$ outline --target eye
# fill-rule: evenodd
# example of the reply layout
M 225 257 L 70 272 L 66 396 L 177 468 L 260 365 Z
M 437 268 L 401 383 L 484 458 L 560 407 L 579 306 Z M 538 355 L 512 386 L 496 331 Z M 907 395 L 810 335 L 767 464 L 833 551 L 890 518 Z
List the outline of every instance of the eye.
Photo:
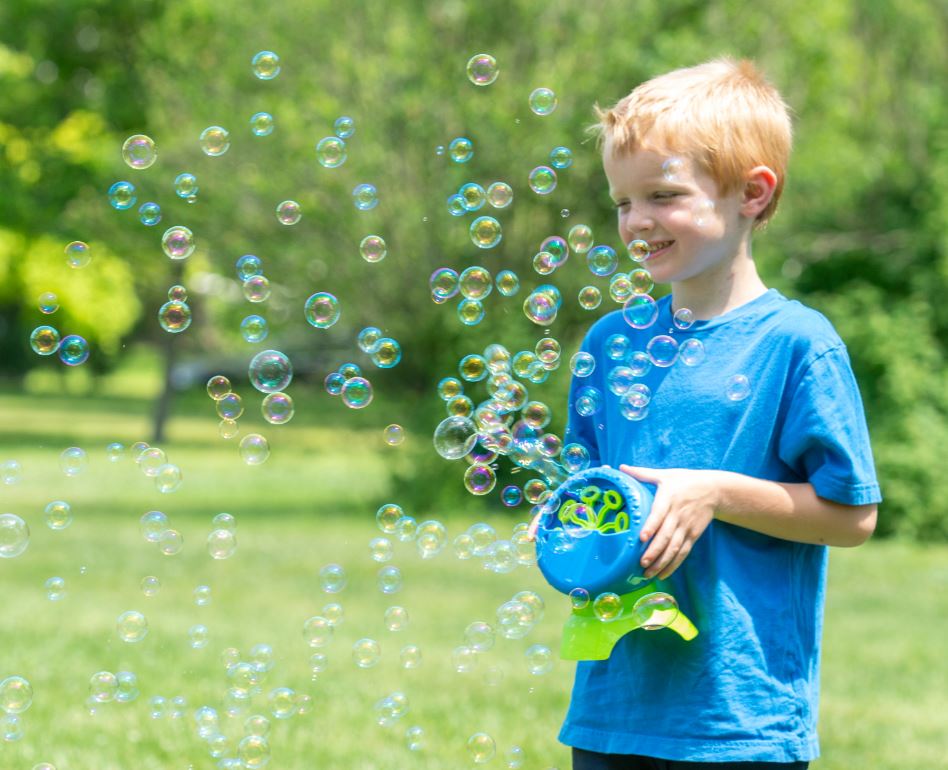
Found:
M 681 194 L 675 191 L 657 191 L 651 194 L 652 200 L 661 201 L 667 201 L 679 196 Z
M 613 203 L 613 207 L 617 210 L 621 211 L 629 207 L 629 203 L 626 199 L 621 201 Z

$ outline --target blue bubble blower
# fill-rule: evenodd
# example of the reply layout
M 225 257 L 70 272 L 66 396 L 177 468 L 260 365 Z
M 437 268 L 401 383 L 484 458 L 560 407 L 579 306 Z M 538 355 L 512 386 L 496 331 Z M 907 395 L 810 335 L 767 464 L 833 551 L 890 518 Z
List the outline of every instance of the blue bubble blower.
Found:
M 619 639 L 633 630 L 669 628 L 686 640 L 692 640 L 698 632 L 694 625 L 679 609 L 674 597 L 656 588 L 655 579 L 645 577 L 640 561 L 648 544 L 641 541 L 640 532 L 654 499 L 654 488 L 607 465 L 583 470 L 567 478 L 543 505 L 536 524 L 536 546 L 540 570 L 551 586 L 570 597 L 573 610 L 565 625 L 561 645 L 561 658 L 568 660 L 603 660 L 608 658 Z

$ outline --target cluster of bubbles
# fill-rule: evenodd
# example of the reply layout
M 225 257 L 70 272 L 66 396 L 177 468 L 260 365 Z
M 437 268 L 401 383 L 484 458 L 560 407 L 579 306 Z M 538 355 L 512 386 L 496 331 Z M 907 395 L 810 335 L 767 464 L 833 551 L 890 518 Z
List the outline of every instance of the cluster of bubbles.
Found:
M 292 381 L 292 366 L 287 356 L 280 351 L 266 350 L 258 353 L 253 357 L 248 368 L 249 379 L 254 388 L 264 394 L 261 403 L 261 411 L 265 420 L 272 425 L 286 424 L 294 415 L 295 409 L 292 397 L 283 391 Z M 243 399 L 233 388 L 230 379 L 223 374 L 211 376 L 206 385 L 208 396 L 214 401 L 217 414 L 220 419 L 218 430 L 222 438 L 229 439 L 236 437 L 239 432 L 238 420 L 244 413 Z M 269 440 L 259 433 L 250 433 L 243 436 L 239 443 L 239 454 L 247 465 L 259 465 L 267 461 L 270 454 Z
M 361 367 L 354 363 L 347 362 L 338 367 L 335 371 L 329 373 L 324 380 L 324 387 L 327 393 L 333 396 L 339 396 L 342 402 L 351 409 L 361 409 L 366 407 L 372 402 L 374 395 L 374 389 L 371 382 L 363 374 Z M 392 366 L 400 359 L 400 348 L 386 347 L 386 356 L 390 351 L 396 359 Z
M 31 349 L 39 356 L 50 356 L 57 354 L 60 361 L 67 366 L 77 366 L 86 362 L 90 354 L 90 346 L 85 338 L 77 334 L 62 335 L 56 327 L 48 324 L 43 324 L 36 327 L 31 331 L 29 341 Z M 75 269 L 83 268 L 91 262 L 92 254 L 90 247 L 83 241 L 71 241 L 65 248 L 66 261 L 68 266 Z M 60 307 L 58 296 L 52 292 L 42 292 L 38 300 L 38 308 L 43 315 L 53 315 Z
M 335 168 L 341 166 L 348 158 L 346 141 L 355 133 L 355 120 L 348 116 L 340 116 L 334 121 L 333 134 L 322 138 L 316 144 L 316 154 L 318 162 L 325 168 Z

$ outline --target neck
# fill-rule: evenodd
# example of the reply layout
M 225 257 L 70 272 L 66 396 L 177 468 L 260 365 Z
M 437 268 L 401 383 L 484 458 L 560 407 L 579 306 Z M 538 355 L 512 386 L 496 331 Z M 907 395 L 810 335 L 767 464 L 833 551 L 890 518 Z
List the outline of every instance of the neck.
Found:
M 704 272 L 698 276 L 672 284 L 672 303 L 674 309 L 687 308 L 693 312 L 696 319 L 705 320 L 719 316 L 749 302 L 765 293 L 768 289 L 758 274 L 755 264 L 748 251 L 734 258 Z

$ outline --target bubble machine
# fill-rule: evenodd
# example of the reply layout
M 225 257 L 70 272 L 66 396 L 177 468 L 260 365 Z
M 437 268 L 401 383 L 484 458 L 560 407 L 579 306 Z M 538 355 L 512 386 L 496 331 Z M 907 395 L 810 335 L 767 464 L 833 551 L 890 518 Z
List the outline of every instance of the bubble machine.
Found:
M 641 542 L 640 531 L 654 500 L 654 488 L 608 466 L 600 466 L 582 471 L 567 478 L 544 503 L 539 516 L 536 537 L 538 567 L 551 586 L 570 597 L 573 610 L 565 625 L 561 645 L 561 658 L 569 660 L 603 660 L 608 658 L 619 639 L 635 629 L 655 630 L 668 627 L 686 640 L 692 640 L 699 631 L 680 610 L 674 598 L 658 588 L 656 579 L 644 577 L 640 561 L 648 543 Z

